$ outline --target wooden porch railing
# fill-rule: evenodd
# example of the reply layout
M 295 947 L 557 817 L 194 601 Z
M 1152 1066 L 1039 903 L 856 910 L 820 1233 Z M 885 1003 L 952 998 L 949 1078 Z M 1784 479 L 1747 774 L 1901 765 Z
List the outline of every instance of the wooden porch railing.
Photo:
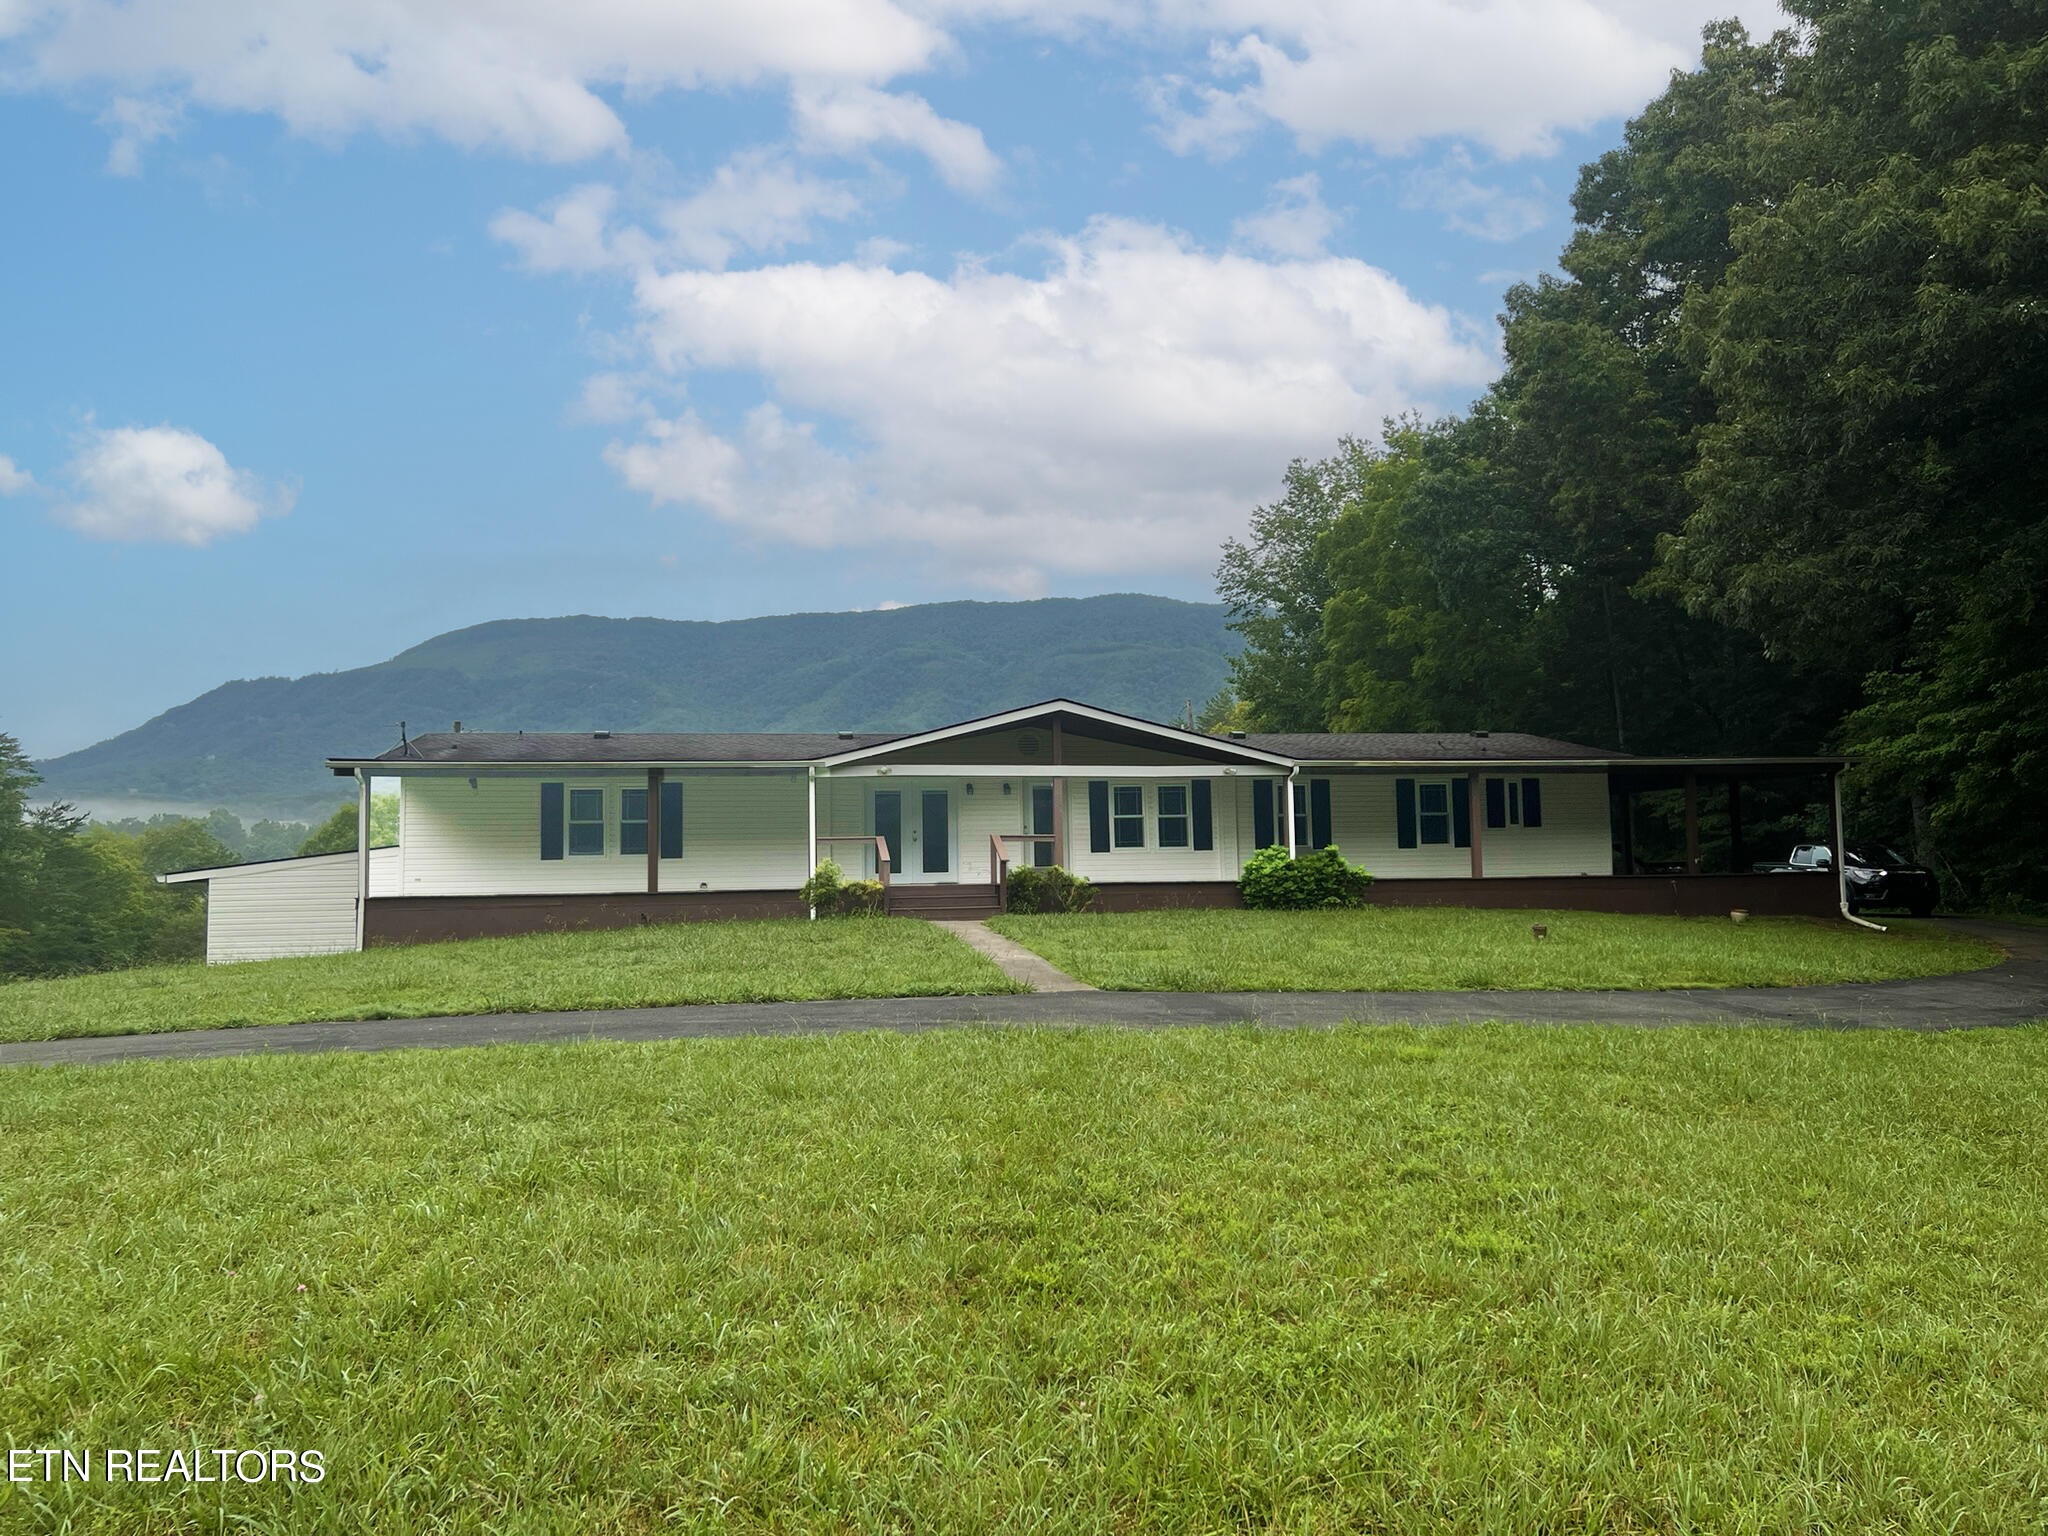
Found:
M 1056 838 L 1051 834 L 1011 834 L 991 833 L 991 885 L 998 913 L 1006 912 L 1007 870 L 1010 858 L 1003 844 L 1007 841 L 1054 844 Z
M 814 842 L 821 844 L 844 843 L 870 844 L 875 848 L 877 863 L 877 879 L 886 891 L 890 881 L 890 856 L 886 839 L 880 835 L 819 835 Z M 813 852 L 813 866 L 815 867 L 817 850 L 814 845 Z

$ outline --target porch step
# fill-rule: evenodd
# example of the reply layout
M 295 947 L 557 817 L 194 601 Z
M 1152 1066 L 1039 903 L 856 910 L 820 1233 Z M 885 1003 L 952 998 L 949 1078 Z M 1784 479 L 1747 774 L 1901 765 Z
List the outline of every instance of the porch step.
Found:
M 978 920 L 996 915 L 998 910 L 993 894 L 983 885 L 950 885 L 911 887 L 891 885 L 885 907 L 890 914 L 937 920 Z

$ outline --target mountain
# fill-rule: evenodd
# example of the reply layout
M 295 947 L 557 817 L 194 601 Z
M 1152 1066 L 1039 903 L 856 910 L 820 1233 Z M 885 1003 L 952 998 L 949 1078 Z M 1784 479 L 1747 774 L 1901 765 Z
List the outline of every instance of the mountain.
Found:
M 401 719 L 414 732 L 446 730 L 454 720 L 476 730 L 873 730 L 926 728 L 1064 695 L 1152 719 L 1177 718 L 1190 698 L 1198 708 L 1223 684 L 1235 645 L 1221 606 L 1121 594 L 1080 599 L 921 605 L 886 611 L 808 614 L 719 622 L 571 617 L 491 622 L 437 636 L 384 662 L 350 671 L 230 682 L 108 741 L 39 763 L 43 794 L 101 807 L 123 799 L 233 809 L 242 814 L 301 816 L 329 809 L 344 791 L 321 765 L 327 756 L 373 754 L 396 743 Z

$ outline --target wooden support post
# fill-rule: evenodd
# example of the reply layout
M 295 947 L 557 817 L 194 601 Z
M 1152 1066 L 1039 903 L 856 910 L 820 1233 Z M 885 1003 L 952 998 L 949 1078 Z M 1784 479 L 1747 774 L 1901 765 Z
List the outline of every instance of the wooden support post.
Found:
M 371 803 L 371 781 L 367 769 L 358 768 L 358 773 L 356 950 L 366 949 L 367 931 L 367 906 L 370 883 Z
M 1052 781 L 1053 809 L 1053 863 L 1064 869 L 1070 869 L 1067 854 L 1066 782 L 1064 775 L 1055 775 Z M 1063 764 L 1063 746 L 1062 727 L 1056 717 L 1051 726 L 1051 761 L 1056 767 Z
M 646 803 L 646 888 L 648 894 L 658 894 L 660 889 L 661 795 L 664 773 L 658 767 L 647 772 Z
M 808 883 L 816 869 L 817 859 L 817 843 L 816 766 L 807 769 L 807 851 L 802 880 Z M 815 906 L 809 910 L 809 917 L 814 920 L 816 916 Z
M 1280 785 L 1281 814 L 1283 819 L 1285 844 L 1290 861 L 1297 857 L 1294 797 L 1297 768 L 1289 770 L 1288 776 Z
M 1843 900 L 1846 904 L 1846 887 L 1843 869 L 1843 829 L 1839 780 L 1839 770 L 1831 770 L 1828 775 L 1829 817 L 1828 841 L 1833 867 L 1838 881 L 1844 892 Z
M 1468 776 L 1468 818 L 1470 833 L 1470 876 L 1476 880 L 1484 877 L 1483 840 L 1484 812 L 1483 779 L 1477 771 Z
M 1700 855 L 1698 809 L 1698 783 L 1696 769 L 1687 769 L 1685 773 L 1684 790 L 1685 864 L 1688 875 L 1700 874 Z
M 1731 775 L 1727 782 L 1728 800 L 1730 861 L 1731 873 L 1743 873 L 1747 871 L 1747 861 L 1744 856 L 1742 819 L 1739 777 Z

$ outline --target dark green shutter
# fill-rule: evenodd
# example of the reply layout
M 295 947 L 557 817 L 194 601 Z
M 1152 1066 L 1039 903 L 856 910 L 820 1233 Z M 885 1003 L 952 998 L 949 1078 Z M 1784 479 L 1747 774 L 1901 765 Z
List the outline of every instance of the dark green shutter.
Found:
M 660 805 L 660 858 L 680 858 L 683 854 L 683 785 L 679 782 L 664 781 L 661 786 Z
M 540 788 L 540 857 L 544 860 L 561 860 L 564 856 L 564 785 L 560 783 L 541 783 Z
M 1254 780 L 1253 807 L 1255 849 L 1262 849 L 1272 845 L 1276 840 L 1274 833 L 1274 785 L 1271 779 Z
M 1195 779 L 1191 786 L 1193 824 L 1192 829 L 1193 848 L 1197 850 L 1212 850 L 1214 846 L 1212 816 L 1212 785 L 1208 779 Z
M 1487 778 L 1485 785 L 1486 825 L 1489 829 L 1503 828 L 1507 825 L 1505 781 L 1497 778 Z
M 1090 821 L 1090 849 L 1096 853 L 1108 853 L 1111 847 L 1110 802 L 1108 781 L 1088 781 L 1088 798 Z
M 1523 827 L 1534 828 L 1542 826 L 1541 779 L 1531 777 L 1522 779 L 1522 803 Z
M 1395 781 L 1396 801 L 1397 846 L 1406 850 L 1418 847 L 1416 781 L 1411 778 L 1400 778 Z
M 1315 849 L 1325 848 L 1332 842 L 1330 781 L 1324 777 L 1310 780 L 1309 794 L 1310 846 Z
M 1469 848 L 1471 844 L 1470 791 L 1470 779 L 1452 780 L 1451 791 L 1454 847 Z

